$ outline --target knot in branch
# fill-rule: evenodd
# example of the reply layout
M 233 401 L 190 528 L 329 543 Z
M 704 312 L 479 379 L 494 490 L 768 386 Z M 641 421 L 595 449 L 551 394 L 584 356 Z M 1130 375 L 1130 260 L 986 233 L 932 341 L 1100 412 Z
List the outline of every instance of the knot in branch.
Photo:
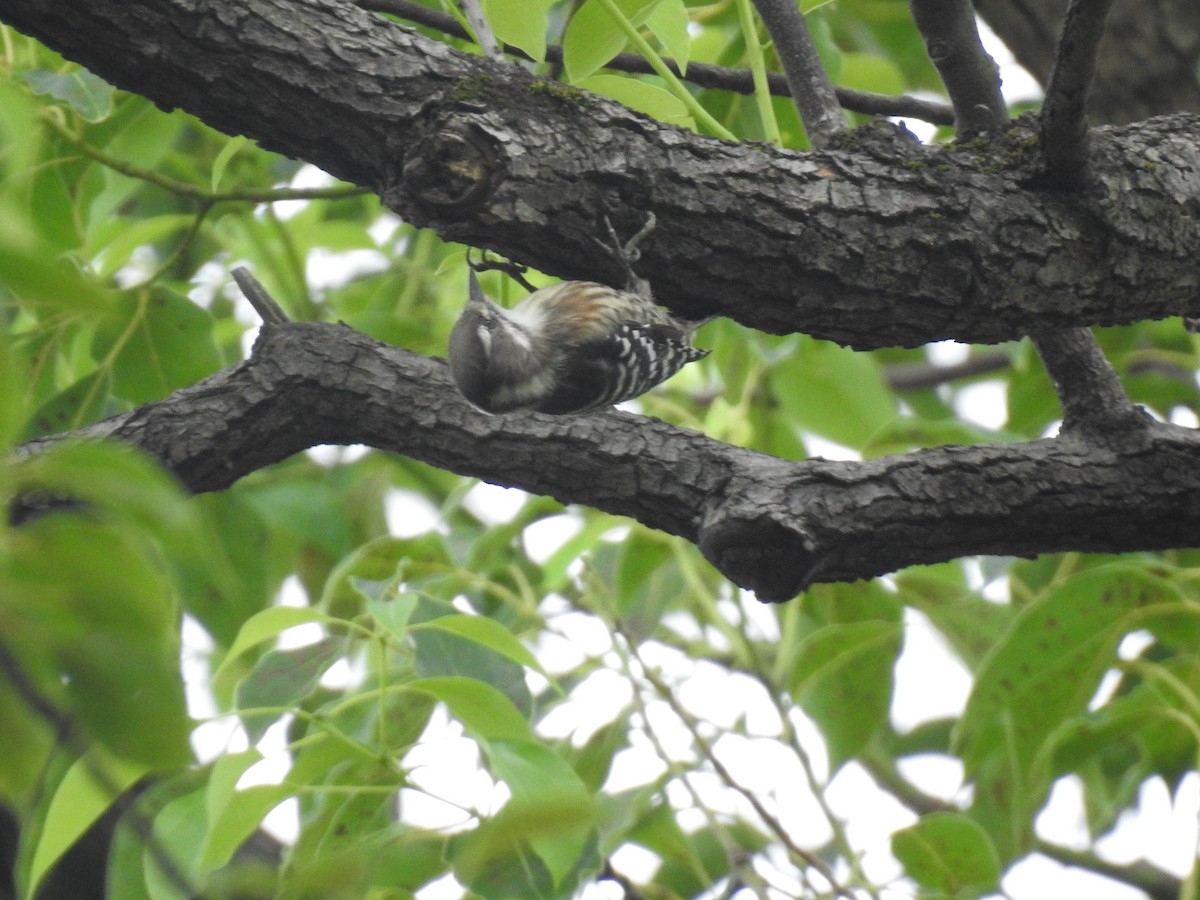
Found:
M 494 139 L 479 126 L 469 122 L 450 121 L 437 123 L 434 128 L 414 143 L 405 155 L 402 167 L 402 180 L 405 190 L 420 203 L 440 213 L 462 213 L 483 203 L 492 191 L 503 170 L 502 156 Z
M 722 519 L 702 531 L 698 545 L 705 557 L 730 580 L 742 587 L 753 591 L 760 600 L 767 602 L 784 602 L 793 598 L 810 583 L 814 558 L 806 540 L 800 533 L 773 521 L 733 517 Z

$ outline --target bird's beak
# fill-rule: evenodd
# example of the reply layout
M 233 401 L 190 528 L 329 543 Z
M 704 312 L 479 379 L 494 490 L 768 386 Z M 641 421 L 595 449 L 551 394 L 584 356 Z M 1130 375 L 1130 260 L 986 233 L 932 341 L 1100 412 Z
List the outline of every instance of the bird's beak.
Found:
M 476 276 L 475 270 L 469 267 L 469 305 L 483 306 L 485 307 L 491 305 L 489 300 L 482 290 Z

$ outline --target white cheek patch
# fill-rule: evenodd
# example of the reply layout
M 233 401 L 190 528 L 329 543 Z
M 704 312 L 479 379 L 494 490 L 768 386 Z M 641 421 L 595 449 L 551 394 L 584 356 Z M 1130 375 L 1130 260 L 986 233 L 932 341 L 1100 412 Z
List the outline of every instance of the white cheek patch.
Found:
M 491 350 L 492 336 L 490 328 L 486 325 L 482 324 L 476 327 L 477 336 L 482 346 L 485 355 L 489 355 Z

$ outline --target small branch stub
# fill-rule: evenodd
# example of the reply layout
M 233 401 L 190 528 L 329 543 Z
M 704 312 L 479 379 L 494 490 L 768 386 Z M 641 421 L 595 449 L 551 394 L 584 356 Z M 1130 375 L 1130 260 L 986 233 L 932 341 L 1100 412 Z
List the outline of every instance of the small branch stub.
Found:
M 246 269 L 242 267 L 232 269 L 231 274 L 248 301 L 259 315 L 264 325 L 283 324 L 289 322 L 288 316 L 260 282 Z

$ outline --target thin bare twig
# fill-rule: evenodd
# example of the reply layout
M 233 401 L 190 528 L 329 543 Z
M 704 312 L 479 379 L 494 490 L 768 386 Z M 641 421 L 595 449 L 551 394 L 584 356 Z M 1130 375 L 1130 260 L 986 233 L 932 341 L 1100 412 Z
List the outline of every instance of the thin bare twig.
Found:
M 458 4 L 474 33 L 474 39 L 481 48 L 485 56 L 496 59 L 502 55 L 502 51 L 489 22 L 482 8 L 480 0 L 458 0 Z
M 1008 368 L 1011 364 L 1010 354 L 1002 350 L 995 350 L 976 353 L 959 363 L 948 365 L 938 365 L 931 363 L 896 364 L 887 366 L 884 371 L 885 378 L 891 390 L 906 391 L 926 389 L 957 380 L 987 374 Z
M 804 19 L 795 0 L 754 0 L 754 4 L 771 37 L 788 83 L 791 95 L 813 146 L 819 148 L 828 146 L 848 128 L 831 82 L 818 55 Z
M 954 111 L 946 105 L 909 96 L 894 96 L 837 87 L 835 91 L 839 103 L 848 110 L 869 115 L 912 118 L 938 125 L 953 125 Z M 690 62 L 685 74 L 674 59 L 665 56 L 663 60 L 675 75 L 701 87 L 749 95 L 755 91 L 752 73 L 749 69 L 734 69 L 698 62 Z M 471 35 L 452 16 L 407 0 L 355 0 L 361 8 L 394 15 L 457 38 L 471 40 Z M 653 74 L 651 64 L 638 54 L 621 53 L 608 62 L 604 68 L 637 74 Z M 786 77 L 778 73 L 768 73 L 768 87 L 774 96 L 791 96 Z M 562 63 L 562 46 L 547 45 L 545 57 L 547 62 L 557 65 Z M 529 56 L 519 48 L 505 43 L 502 47 L 504 53 L 529 60 Z
M 635 643 L 624 632 L 619 623 L 614 623 L 615 630 L 624 639 L 629 654 L 640 666 L 643 676 L 654 688 L 688 730 L 701 754 L 725 784 L 740 794 L 751 806 L 771 831 L 794 857 L 820 873 L 837 895 L 853 900 L 853 896 L 847 888 L 839 883 L 828 865 L 820 858 L 797 845 L 781 822 L 767 809 L 756 793 L 743 787 L 716 755 L 712 745 L 700 731 L 697 721 L 680 703 L 670 688 L 655 671 L 644 662 Z
M 1048 178 L 1060 187 L 1073 188 L 1081 184 L 1087 163 L 1089 145 L 1086 106 L 1096 67 L 1096 59 L 1105 28 L 1105 20 L 1113 0 L 1072 0 L 1065 17 L 1041 117 L 1041 140 Z
M 56 129 L 58 133 L 83 155 L 116 172 L 146 182 L 178 196 L 209 204 L 227 201 L 237 202 L 268 203 L 289 200 L 324 199 L 338 199 L 369 194 L 368 189 L 352 185 L 336 185 L 324 188 L 262 188 L 216 191 L 167 176 L 156 170 L 138 166 L 104 151 L 75 136 L 67 129 L 54 123 L 52 119 L 47 119 Z
M 928 54 L 940 73 L 956 113 L 956 128 L 959 138 L 1002 130 L 1008 122 L 1006 106 L 1001 93 L 998 67 L 982 46 L 976 25 L 973 7 L 970 0 L 910 0 L 910 6 L 917 26 L 925 42 Z
M 1182 896 L 1180 879 L 1142 860 L 1127 864 L 1110 863 L 1087 851 L 1081 851 L 1048 842 L 1035 836 L 1033 850 L 1066 865 L 1093 872 L 1140 889 L 1156 900 L 1175 900 Z

